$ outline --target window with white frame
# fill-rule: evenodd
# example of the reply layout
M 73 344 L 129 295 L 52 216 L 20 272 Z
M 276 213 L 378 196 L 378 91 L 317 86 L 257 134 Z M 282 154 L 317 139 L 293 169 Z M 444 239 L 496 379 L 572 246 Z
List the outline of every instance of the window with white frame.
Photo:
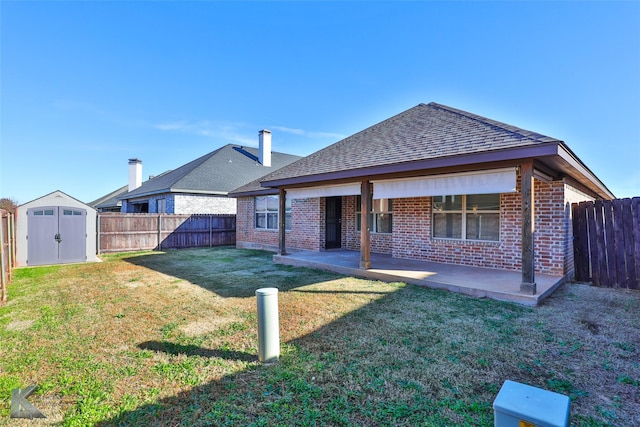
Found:
M 433 196 L 433 238 L 491 241 L 499 241 L 500 233 L 500 194 L 477 194 L 473 195 Z
M 166 199 L 164 198 L 160 199 L 157 199 L 156 202 L 157 213 L 166 213 Z
M 279 196 L 275 195 L 270 195 L 268 196 L 259 196 L 255 198 L 255 229 L 272 230 L 278 230 Z M 291 228 L 291 200 L 286 198 L 285 205 L 285 229 L 290 230 Z
M 374 233 L 385 233 L 389 234 L 392 233 L 393 204 L 391 199 L 372 199 L 372 210 L 369 214 L 369 221 L 371 225 L 371 231 Z M 357 196 L 356 201 L 356 227 L 357 231 L 361 231 L 361 196 Z

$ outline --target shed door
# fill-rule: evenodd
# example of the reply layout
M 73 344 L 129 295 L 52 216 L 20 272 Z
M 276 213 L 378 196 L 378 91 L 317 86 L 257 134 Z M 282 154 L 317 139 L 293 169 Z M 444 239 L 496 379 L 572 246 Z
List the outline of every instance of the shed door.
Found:
M 27 243 L 28 247 L 28 254 L 27 265 L 33 265 L 54 264 L 58 262 L 58 244 L 54 237 L 58 232 L 58 207 L 40 207 L 27 210 L 28 219 L 27 223 L 28 231 Z
M 27 240 L 28 248 L 27 252 L 28 256 L 27 265 L 39 265 L 75 262 L 81 262 L 86 260 L 86 210 L 67 207 L 40 207 L 27 210 L 28 222 L 27 220 L 28 233 Z
M 82 262 L 86 260 L 86 211 L 81 209 L 61 207 L 58 214 L 59 224 L 59 263 Z

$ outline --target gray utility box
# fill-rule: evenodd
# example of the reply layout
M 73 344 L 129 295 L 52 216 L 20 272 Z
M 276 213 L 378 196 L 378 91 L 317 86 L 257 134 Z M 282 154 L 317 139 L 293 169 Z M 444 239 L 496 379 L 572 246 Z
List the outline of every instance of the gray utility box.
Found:
M 512 381 L 506 380 L 493 403 L 495 427 L 565 427 L 569 425 L 570 401 L 568 396 L 549 391 Z

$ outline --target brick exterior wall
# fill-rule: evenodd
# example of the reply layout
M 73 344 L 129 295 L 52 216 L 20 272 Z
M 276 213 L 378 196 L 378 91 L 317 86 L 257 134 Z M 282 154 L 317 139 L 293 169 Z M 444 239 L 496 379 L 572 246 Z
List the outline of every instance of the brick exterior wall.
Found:
M 321 218 L 320 212 L 324 212 L 324 209 L 320 209 L 321 199 L 313 198 L 314 199 L 292 200 L 292 229 L 286 231 L 286 241 L 287 249 L 308 250 L 318 250 L 324 243 L 324 214 Z M 236 247 L 241 248 L 250 248 L 277 251 L 279 244 L 279 234 L 277 230 L 255 229 L 255 197 L 241 197 L 237 199 Z
M 134 213 L 133 204 L 137 202 L 148 202 L 148 213 L 158 213 L 157 205 L 157 201 L 163 199 L 166 201 L 165 213 L 170 214 L 236 214 L 236 199 L 222 196 L 187 194 L 166 193 L 164 194 L 122 201 L 122 212 L 127 213 Z
M 180 214 L 236 214 L 236 199 L 223 196 L 218 196 L 195 194 L 175 194 L 174 211 L 171 213 Z M 167 205 L 167 211 L 169 211 Z
M 361 233 L 357 230 L 356 217 L 357 205 L 356 207 L 357 196 L 343 196 L 342 224 L 343 238 L 341 247 L 352 250 L 360 250 L 361 244 Z M 370 232 L 371 245 L 370 243 L 371 251 L 376 253 L 393 254 L 393 234 L 389 233 L 376 233 Z M 393 225 L 395 234 L 396 217 L 395 216 L 395 206 L 396 200 L 394 200 Z
M 500 194 L 500 240 L 496 242 L 438 239 L 432 238 L 432 197 L 393 199 L 393 234 L 371 233 L 371 252 L 390 254 L 394 257 L 517 271 L 521 271 L 521 209 L 520 178 L 518 175 L 516 192 Z M 563 276 L 573 271 L 572 231 L 570 205 L 578 201 L 594 199 L 563 181 L 546 182 L 534 180 L 535 201 L 534 236 L 536 273 Z M 287 249 L 324 250 L 325 230 L 325 198 L 314 198 L 303 200 L 294 200 L 292 206 L 292 230 L 287 231 Z M 240 198 L 238 202 L 238 230 L 237 239 L 239 246 L 248 247 L 252 244 L 271 246 L 275 251 L 278 246 L 278 233 L 274 231 L 256 231 L 253 223 L 254 211 L 253 198 Z M 342 201 L 342 248 L 360 251 L 360 232 L 356 230 L 356 196 L 343 196 Z

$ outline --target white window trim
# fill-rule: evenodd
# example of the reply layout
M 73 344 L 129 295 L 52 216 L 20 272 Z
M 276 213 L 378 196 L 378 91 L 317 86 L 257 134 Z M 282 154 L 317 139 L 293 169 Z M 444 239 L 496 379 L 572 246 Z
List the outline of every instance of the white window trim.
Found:
M 254 196 L 253 223 L 254 229 L 260 231 L 279 231 L 279 217 L 280 215 L 279 210 L 280 206 L 279 201 L 279 195 L 267 195 L 265 196 Z M 269 228 L 268 225 L 269 224 L 268 217 L 269 213 L 273 214 L 274 212 L 268 210 L 268 202 L 267 205 L 267 209 L 263 211 L 257 211 L 257 199 L 260 197 L 274 197 L 278 200 L 277 208 L 275 212 L 277 216 L 276 227 L 274 228 Z M 265 214 L 265 227 L 257 227 L 257 214 Z M 292 200 L 286 197 L 285 210 L 285 214 L 291 214 L 291 204 L 287 207 L 288 202 Z M 285 230 L 290 230 L 291 228 L 285 228 Z
M 433 196 L 432 199 L 432 211 L 431 226 L 432 230 L 431 237 L 435 240 L 447 240 L 471 242 L 476 242 L 497 243 L 501 241 L 501 230 L 502 220 L 501 209 L 495 210 L 477 210 L 478 213 L 499 214 L 498 233 L 498 239 L 496 240 L 470 239 L 466 238 L 466 219 L 467 213 L 472 212 L 472 209 L 467 209 L 467 202 L 466 204 L 467 194 L 462 195 L 462 209 L 458 210 L 450 210 L 436 211 L 433 206 Z M 461 238 L 447 237 L 437 237 L 434 235 L 435 231 L 435 222 L 434 217 L 437 213 L 458 214 L 458 213 L 462 214 L 461 223 Z M 501 205 L 501 194 L 493 193 L 499 195 L 499 208 Z M 446 196 L 452 196 L 451 194 Z
M 371 233 L 376 234 L 393 235 L 393 210 L 381 211 L 377 212 L 373 210 L 375 206 L 372 198 L 372 209 L 370 213 L 372 220 L 370 224 L 371 228 Z M 391 215 L 391 232 L 381 232 L 377 231 L 377 226 L 376 215 Z M 357 202 L 359 195 L 356 198 L 356 210 L 355 214 L 356 224 L 356 231 L 361 233 L 361 222 L 362 221 L 358 222 L 358 215 L 362 215 L 361 208 L 361 204 Z M 389 201 L 393 204 L 392 199 L 383 199 Z M 358 224 L 360 224 L 360 228 L 358 231 Z M 374 200 L 380 200 L 379 198 Z

